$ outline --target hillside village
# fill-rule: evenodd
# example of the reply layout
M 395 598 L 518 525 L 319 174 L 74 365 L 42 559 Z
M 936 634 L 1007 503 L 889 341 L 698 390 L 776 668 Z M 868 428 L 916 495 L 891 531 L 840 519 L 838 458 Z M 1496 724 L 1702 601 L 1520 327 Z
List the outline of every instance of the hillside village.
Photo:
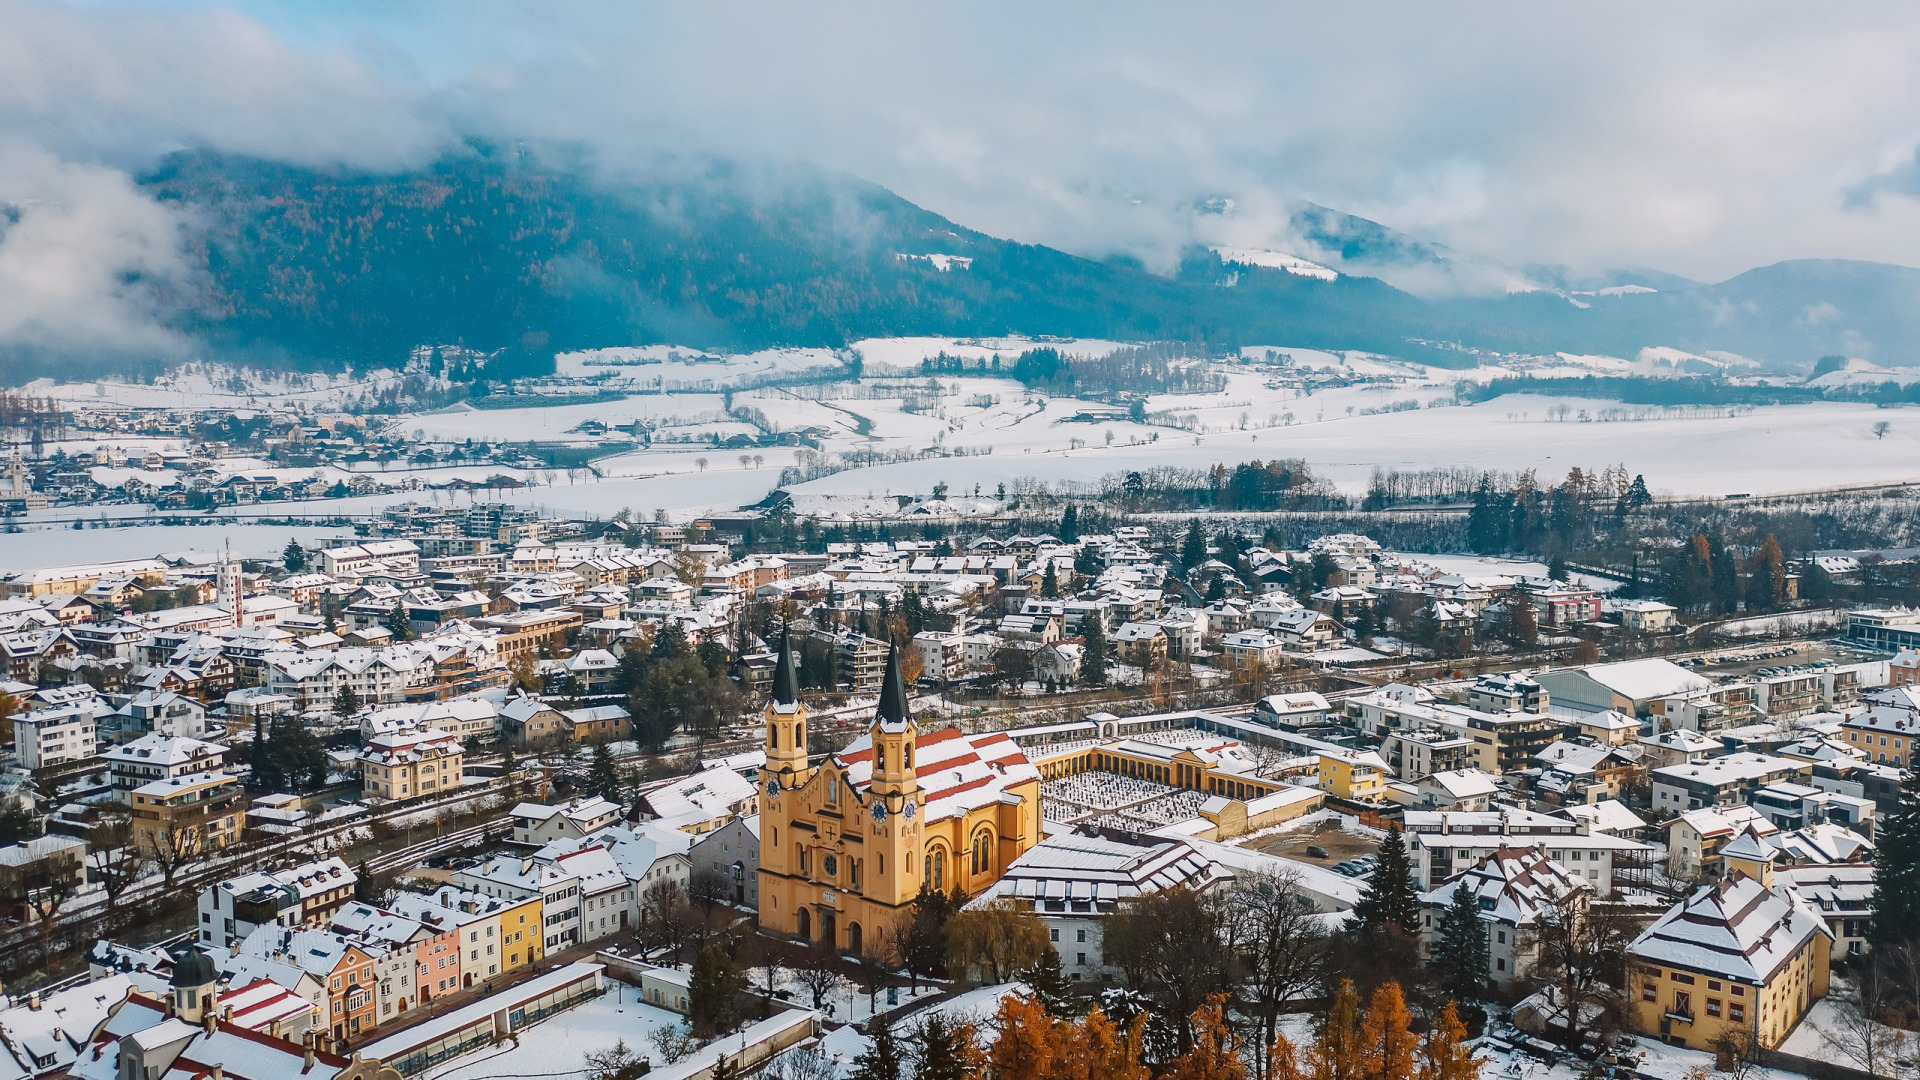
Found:
M 1874 959 L 1908 947 L 1913 924 L 1887 918 L 1886 873 L 1906 873 L 1920 796 L 1905 780 L 1920 727 L 1920 612 L 1858 607 L 1804 632 L 1730 645 L 1701 617 L 1582 571 L 1452 570 L 1353 533 L 1325 534 L 1292 551 L 1232 533 L 1133 525 L 1082 534 L 1071 509 L 1052 531 L 853 541 L 815 532 L 789 549 L 768 549 L 791 526 L 763 510 L 598 529 L 497 504 L 458 508 L 408 504 L 270 561 L 189 552 L 15 571 L 0 578 L 1 708 L 10 736 L 0 868 L 9 985 L 0 1043 L 22 1077 L 240 1067 L 352 1077 L 432 1076 L 486 1054 L 517 1062 L 572 1024 L 566 1054 L 633 1052 L 673 1077 L 817 1066 L 837 1075 L 874 1050 L 880 997 L 918 1024 L 967 1000 L 990 1013 L 1016 976 L 1062 999 L 1131 992 L 1150 1008 L 1216 991 L 1257 1002 L 1260 941 L 1303 959 L 1269 1012 L 1339 983 L 1407 985 L 1417 1010 L 1464 1002 L 1481 1051 L 1676 1079 L 1693 1064 L 1816 1061 L 1891 1015 L 1865 994 L 1906 994 Z M 1184 905 L 1256 927 L 1244 941 L 1205 928 L 1154 947 L 1138 931 Z M 1210 975 L 1148 977 L 1156 947 L 1219 953 Z M 1785 607 L 1804 573 L 1844 581 L 1861 568 L 1824 556 L 1780 568 Z

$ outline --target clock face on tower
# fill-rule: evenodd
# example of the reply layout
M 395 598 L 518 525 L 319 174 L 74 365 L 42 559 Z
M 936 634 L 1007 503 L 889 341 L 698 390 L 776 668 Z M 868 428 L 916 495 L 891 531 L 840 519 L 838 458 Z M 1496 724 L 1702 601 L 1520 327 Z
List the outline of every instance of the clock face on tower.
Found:
M 914 817 L 916 812 L 914 805 L 910 800 L 903 805 L 902 814 L 906 819 L 910 820 Z
M 766 794 L 770 797 L 777 796 L 780 790 L 779 782 L 777 778 L 769 778 L 765 785 Z
M 883 823 L 889 814 L 883 802 L 876 801 L 872 806 L 871 811 L 873 819 L 876 823 Z

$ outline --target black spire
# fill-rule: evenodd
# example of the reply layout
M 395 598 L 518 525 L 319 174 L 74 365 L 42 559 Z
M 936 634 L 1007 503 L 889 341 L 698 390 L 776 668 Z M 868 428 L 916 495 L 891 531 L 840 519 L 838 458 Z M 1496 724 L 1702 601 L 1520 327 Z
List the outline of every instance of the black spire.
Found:
M 892 724 L 904 724 L 909 718 L 907 695 L 900 669 L 897 646 L 890 645 L 885 676 L 876 716 L 876 720 Z
M 793 705 L 799 703 L 799 688 L 791 654 L 789 630 L 783 626 L 778 659 L 772 683 L 771 700 L 778 705 Z

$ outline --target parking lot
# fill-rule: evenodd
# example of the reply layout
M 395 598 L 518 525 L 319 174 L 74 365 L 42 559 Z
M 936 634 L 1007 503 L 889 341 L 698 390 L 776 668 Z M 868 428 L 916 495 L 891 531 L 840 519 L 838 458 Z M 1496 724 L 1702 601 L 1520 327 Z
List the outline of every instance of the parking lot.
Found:
M 1246 846 L 1330 870 L 1343 861 L 1376 854 L 1378 846 L 1376 841 L 1343 830 L 1336 820 L 1320 823 L 1312 830 L 1296 830 L 1254 840 Z M 1306 848 L 1317 845 L 1328 853 L 1324 858 L 1307 855 Z

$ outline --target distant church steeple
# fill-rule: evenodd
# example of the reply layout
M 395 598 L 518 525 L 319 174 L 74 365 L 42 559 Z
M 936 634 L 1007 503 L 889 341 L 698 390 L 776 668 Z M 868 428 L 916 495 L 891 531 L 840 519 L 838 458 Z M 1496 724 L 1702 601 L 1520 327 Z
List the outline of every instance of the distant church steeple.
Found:
M 809 773 L 806 737 L 806 710 L 801 702 L 798 681 L 793 660 L 789 633 L 783 628 L 769 702 L 765 713 L 767 734 L 766 751 L 766 772 L 781 788 L 792 789 L 803 783 Z

